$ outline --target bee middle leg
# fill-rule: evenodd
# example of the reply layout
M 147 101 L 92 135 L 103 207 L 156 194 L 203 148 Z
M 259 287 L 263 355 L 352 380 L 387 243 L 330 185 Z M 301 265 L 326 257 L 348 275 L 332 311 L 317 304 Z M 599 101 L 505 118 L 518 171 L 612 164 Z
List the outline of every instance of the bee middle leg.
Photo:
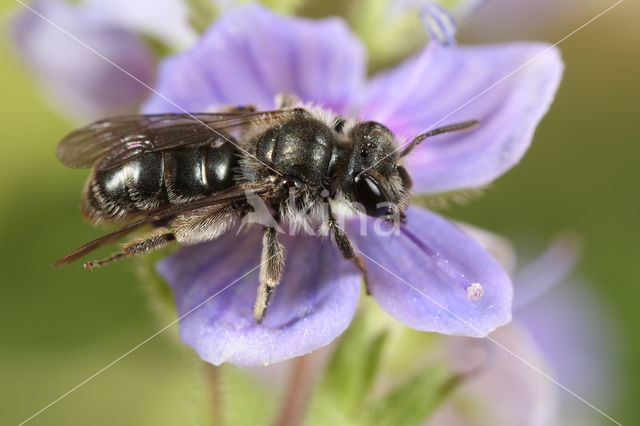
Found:
M 300 98 L 296 95 L 291 93 L 281 93 L 275 96 L 275 100 L 276 108 L 281 109 L 288 108 L 292 108 L 300 104 L 301 102 Z
M 101 260 L 89 261 L 84 264 L 85 268 L 91 270 L 96 267 L 100 267 L 105 265 L 122 259 L 128 257 L 144 254 L 165 247 L 176 240 L 174 233 L 165 228 L 160 228 L 140 238 L 124 244 L 120 252 L 115 253 L 107 258 Z
M 274 227 L 265 227 L 263 233 L 263 245 L 259 278 L 260 284 L 257 291 L 257 295 L 253 311 L 253 315 L 256 322 L 261 323 L 264 318 L 275 288 L 279 283 L 281 279 L 285 260 L 284 249 L 277 239 L 277 229 Z
M 222 112 L 235 113 L 250 112 L 254 112 L 258 109 L 253 105 L 229 105 L 222 108 Z
M 329 209 L 329 218 L 326 225 L 331 232 L 335 243 L 338 249 L 344 258 L 351 261 L 359 270 L 361 272 L 365 285 L 366 292 L 369 296 L 371 293 L 368 278 L 368 271 L 364 259 L 355 252 L 354 244 L 353 244 L 340 224 L 337 220 L 333 213 Z

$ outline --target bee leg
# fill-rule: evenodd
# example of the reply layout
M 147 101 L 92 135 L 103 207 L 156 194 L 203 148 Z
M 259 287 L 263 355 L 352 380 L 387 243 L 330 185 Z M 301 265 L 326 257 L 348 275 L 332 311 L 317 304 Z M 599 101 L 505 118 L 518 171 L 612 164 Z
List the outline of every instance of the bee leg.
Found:
M 277 231 L 275 227 L 265 227 L 263 234 L 263 246 L 260 273 L 259 277 L 260 283 L 257 293 L 256 301 L 253 310 L 254 319 L 259 323 L 263 321 L 274 290 L 281 280 L 284 263 L 284 248 L 277 240 Z
M 96 267 L 100 267 L 124 258 L 143 254 L 162 248 L 175 241 L 175 235 L 170 231 L 165 228 L 161 228 L 140 238 L 125 244 L 120 252 L 115 253 L 109 257 L 101 260 L 89 261 L 84 264 L 85 268 L 91 270 Z
M 369 295 L 371 294 L 368 278 L 368 270 L 365 261 L 355 252 L 354 245 L 349 238 L 333 214 L 330 209 L 329 214 L 329 218 L 327 224 L 328 229 L 330 229 L 332 233 L 333 239 L 340 252 L 344 258 L 351 261 L 360 271 L 364 280 L 366 293 Z
M 290 93 L 281 93 L 275 96 L 275 100 L 276 108 L 279 109 L 291 108 L 300 104 L 301 102 L 300 98 L 294 94 Z
M 253 105 L 240 105 L 238 106 L 226 106 L 222 108 L 222 112 L 236 113 L 247 112 L 254 112 L 258 109 Z
M 176 240 L 181 245 L 192 245 L 210 241 L 216 239 L 225 233 L 233 224 L 235 219 L 233 206 L 230 204 L 222 207 L 217 207 L 213 210 L 202 212 L 196 216 L 191 216 L 179 217 L 171 223 Z

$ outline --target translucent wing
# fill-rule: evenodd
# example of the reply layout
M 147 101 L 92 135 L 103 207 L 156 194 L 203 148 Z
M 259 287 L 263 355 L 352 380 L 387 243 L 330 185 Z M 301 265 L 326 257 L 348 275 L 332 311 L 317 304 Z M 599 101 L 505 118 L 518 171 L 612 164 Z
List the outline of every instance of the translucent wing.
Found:
M 89 242 L 59 259 L 54 264 L 54 266 L 61 266 L 72 262 L 105 244 L 113 242 L 126 235 L 144 226 L 156 223 L 160 221 L 169 220 L 177 216 L 190 213 L 209 206 L 228 204 L 241 200 L 245 200 L 248 194 L 260 196 L 265 195 L 274 190 L 273 182 L 268 181 L 256 183 L 237 185 L 222 192 L 185 204 L 168 207 L 154 212 L 140 219 L 129 223 L 122 227 Z
M 231 134 L 246 129 L 253 123 L 268 123 L 278 118 L 294 113 L 294 110 L 273 110 L 275 111 L 180 114 L 162 114 L 121 116 L 98 121 L 76 130 L 67 135 L 57 146 L 56 154 L 62 163 L 73 168 L 89 168 L 95 165 L 97 170 L 107 170 L 148 152 L 160 151 L 183 146 L 229 141 L 238 144 Z

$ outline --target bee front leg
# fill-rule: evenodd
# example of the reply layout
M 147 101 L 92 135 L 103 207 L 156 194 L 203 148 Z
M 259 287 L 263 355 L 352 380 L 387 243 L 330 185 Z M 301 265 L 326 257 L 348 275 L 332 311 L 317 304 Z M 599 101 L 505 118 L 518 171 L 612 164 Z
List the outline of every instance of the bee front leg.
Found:
M 85 268 L 91 270 L 96 267 L 100 267 L 124 258 L 147 253 L 164 247 L 176 240 L 174 233 L 165 228 L 160 228 L 140 238 L 125 244 L 120 252 L 115 253 L 109 257 L 101 260 L 89 261 L 84 264 Z
M 344 258 L 351 261 L 361 272 L 365 285 L 366 292 L 369 296 L 371 293 L 368 278 L 368 270 L 365 261 L 355 252 L 354 245 L 349 238 L 335 217 L 330 208 L 329 211 L 329 218 L 326 226 L 331 231 L 334 241 L 340 252 Z
M 259 323 L 263 321 L 274 290 L 281 280 L 285 259 L 283 246 L 277 240 L 277 229 L 274 227 L 265 227 L 263 234 L 263 244 L 262 255 L 259 279 L 260 279 L 260 284 L 258 288 L 256 301 L 253 310 L 254 319 Z

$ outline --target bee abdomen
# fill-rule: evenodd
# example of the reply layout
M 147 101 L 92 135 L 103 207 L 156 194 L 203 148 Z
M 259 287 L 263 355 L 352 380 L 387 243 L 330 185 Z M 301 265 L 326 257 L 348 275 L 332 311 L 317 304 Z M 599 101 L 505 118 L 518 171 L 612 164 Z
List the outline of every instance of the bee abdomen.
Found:
M 147 153 L 112 169 L 93 173 L 87 183 L 82 205 L 83 214 L 92 222 L 98 222 L 104 219 L 117 219 L 130 214 L 153 211 L 172 204 L 183 204 L 226 189 L 234 184 L 233 175 L 238 163 L 237 149 L 230 142 L 216 145 L 208 145 L 192 148 L 182 148 L 160 152 Z
M 233 177 L 234 171 L 239 165 L 236 147 L 230 143 L 226 142 L 218 145 L 208 145 L 196 148 L 186 148 L 164 152 L 165 174 L 165 184 L 168 201 L 173 204 L 182 204 L 226 189 L 234 184 Z
M 123 165 L 125 172 L 125 183 L 127 190 L 128 198 L 134 206 L 133 210 L 150 211 L 154 210 L 167 203 L 167 198 L 164 191 L 163 184 L 165 169 L 165 165 L 162 153 L 148 153 Z
M 123 168 L 119 167 L 110 170 L 92 173 L 89 178 L 85 187 L 85 193 L 82 204 L 82 209 L 84 216 L 88 218 L 91 222 L 96 223 L 106 219 L 119 218 L 136 209 L 129 196 L 125 180 L 125 172 Z
M 184 148 L 163 153 L 163 158 L 165 166 L 164 178 L 166 193 L 169 203 L 174 204 L 182 204 L 201 197 L 207 192 L 208 184 L 206 177 L 206 173 L 203 153 L 201 148 Z
M 83 204 L 83 212 L 93 223 L 105 218 L 110 219 L 119 218 L 134 212 L 155 210 L 168 202 L 163 188 L 164 166 L 161 153 L 147 153 L 112 169 L 92 173 L 87 184 Z

